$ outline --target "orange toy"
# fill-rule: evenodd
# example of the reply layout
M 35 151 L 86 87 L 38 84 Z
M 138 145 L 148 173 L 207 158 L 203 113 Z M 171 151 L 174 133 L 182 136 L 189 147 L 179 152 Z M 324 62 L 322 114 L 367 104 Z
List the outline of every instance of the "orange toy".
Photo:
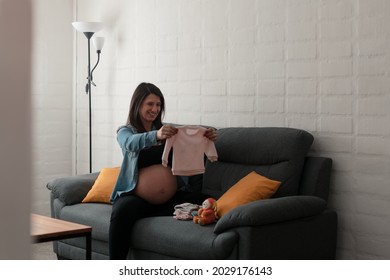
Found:
M 216 200 L 212 198 L 207 198 L 202 204 L 202 206 L 198 211 L 197 215 L 193 217 L 194 224 L 195 223 L 199 224 L 202 226 L 214 223 L 215 222 L 217 217 L 216 214 L 217 207 L 216 202 Z

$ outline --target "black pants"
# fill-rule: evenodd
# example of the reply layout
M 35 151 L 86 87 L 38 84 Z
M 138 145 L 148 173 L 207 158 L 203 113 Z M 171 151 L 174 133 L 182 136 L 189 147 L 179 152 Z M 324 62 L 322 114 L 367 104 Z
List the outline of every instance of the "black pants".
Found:
M 126 259 L 130 248 L 131 231 L 134 224 L 137 220 L 145 217 L 156 216 L 173 216 L 174 206 L 186 202 L 197 204 L 201 204 L 206 197 L 198 193 L 181 191 L 177 191 L 173 198 L 168 201 L 167 203 L 159 205 L 154 205 L 133 194 L 125 195 L 118 198 L 113 204 L 109 232 L 109 253 L 112 260 Z

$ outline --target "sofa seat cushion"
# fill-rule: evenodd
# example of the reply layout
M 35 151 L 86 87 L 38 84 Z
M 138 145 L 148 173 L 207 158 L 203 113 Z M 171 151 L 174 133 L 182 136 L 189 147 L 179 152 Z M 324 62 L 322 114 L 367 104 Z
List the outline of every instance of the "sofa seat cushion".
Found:
M 175 258 L 186 259 L 225 259 L 230 258 L 238 242 L 238 235 L 234 232 L 226 232 L 219 234 L 214 234 L 214 224 L 206 226 L 201 226 L 190 221 L 185 221 L 177 220 L 170 216 L 154 217 L 141 219 L 134 224 L 133 233 L 131 239 L 132 248 L 139 250 L 148 251 L 157 253 Z
M 78 204 L 75 204 L 71 206 L 66 206 L 62 208 L 57 218 L 61 219 L 90 226 L 92 227 L 92 238 L 103 241 L 108 242 L 108 236 L 112 206 L 108 204 L 98 203 L 82 203 Z

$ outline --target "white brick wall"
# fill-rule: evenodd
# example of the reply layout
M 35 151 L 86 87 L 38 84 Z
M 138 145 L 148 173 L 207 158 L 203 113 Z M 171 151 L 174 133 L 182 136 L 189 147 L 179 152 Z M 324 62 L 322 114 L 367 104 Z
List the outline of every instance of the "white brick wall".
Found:
M 139 81 L 155 82 L 167 96 L 167 122 L 200 123 L 221 127 L 230 126 L 286 126 L 306 129 L 316 136 L 311 154 L 333 157 L 334 164 L 329 205 L 338 212 L 340 219 L 339 226 L 338 259 L 390 259 L 390 235 L 390 125 L 389 69 L 390 45 L 390 0 L 242 0 L 134 1 L 95 1 L 88 4 L 78 0 L 78 19 L 83 20 L 96 12 L 108 27 L 104 32 L 107 42 L 102 55 L 102 64 L 97 69 L 94 77 L 97 84 L 94 107 L 94 169 L 120 164 L 121 156 L 115 140 L 115 129 L 125 121 L 132 92 Z M 87 172 L 87 133 L 85 95 L 78 94 L 76 108 L 78 117 L 77 134 L 77 172 Z M 85 81 L 85 43 L 79 40 L 77 65 L 79 88 L 83 88 Z
M 38 214 L 50 215 L 50 194 L 45 186 L 51 179 L 71 175 L 74 161 L 73 142 L 73 86 L 72 82 L 73 58 L 73 36 L 71 23 L 73 16 L 73 3 L 69 1 L 55 1 L 35 0 L 32 6 L 33 19 L 32 30 L 33 34 L 32 49 L 32 95 L 31 99 L 32 111 L 32 139 L 33 173 L 31 185 L 32 202 L 31 211 Z

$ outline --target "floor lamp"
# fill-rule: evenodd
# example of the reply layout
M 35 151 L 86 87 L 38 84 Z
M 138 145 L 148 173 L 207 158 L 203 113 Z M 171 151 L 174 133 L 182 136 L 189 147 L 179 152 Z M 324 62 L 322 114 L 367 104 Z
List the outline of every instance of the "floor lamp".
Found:
M 86 37 L 88 42 L 88 71 L 86 88 L 86 92 L 89 97 L 89 159 L 90 173 L 92 173 L 92 124 L 91 101 L 91 85 L 95 85 L 93 81 L 93 77 L 92 75 L 94 70 L 98 64 L 100 60 L 100 55 L 102 47 L 104 42 L 104 38 L 100 37 L 93 37 L 94 34 L 99 31 L 103 28 L 103 23 L 99 22 L 73 22 L 72 24 L 74 28 L 78 31 L 83 33 Z M 97 50 L 98 58 L 97 62 L 91 72 L 90 46 L 90 42 L 92 37 L 94 38 L 92 40 L 94 45 Z

